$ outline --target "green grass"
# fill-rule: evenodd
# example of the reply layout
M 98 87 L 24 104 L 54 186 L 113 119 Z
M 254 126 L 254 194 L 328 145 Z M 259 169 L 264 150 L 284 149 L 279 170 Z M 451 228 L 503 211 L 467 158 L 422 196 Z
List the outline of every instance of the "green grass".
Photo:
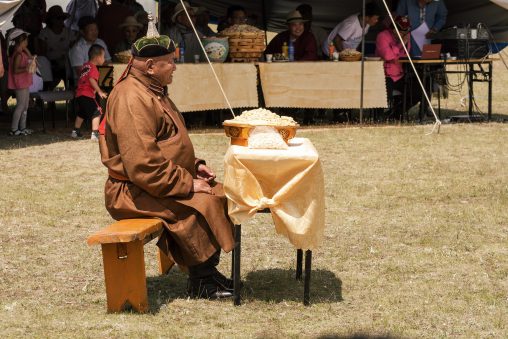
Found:
M 107 314 L 100 248 L 86 246 L 85 237 L 111 221 L 104 207 L 103 190 L 106 173 L 100 162 L 97 145 L 88 140 L 72 141 L 60 133 L 19 138 L 0 137 L 0 334 L 4 337 L 258 337 L 293 337 L 348 336 L 359 333 L 371 336 L 420 337 L 507 337 L 508 332 L 508 149 L 505 144 L 508 128 L 506 124 L 480 124 L 476 125 L 444 125 L 439 135 L 424 135 L 430 127 L 343 128 L 301 131 L 298 135 L 311 139 L 322 157 L 326 188 L 326 228 L 324 242 L 314 253 L 310 308 L 302 306 L 303 284 L 294 280 L 295 251 L 284 238 L 276 235 L 269 216 L 260 215 L 243 226 L 242 277 L 245 283 L 244 305 L 235 308 L 230 301 L 188 300 L 185 296 L 186 276 L 176 270 L 164 277 L 157 276 L 155 245 L 145 246 L 151 312 L 147 314 Z M 205 158 L 221 177 L 222 163 L 228 140 L 219 133 L 191 135 L 198 155 Z M 229 273 L 230 255 L 224 255 L 219 269 Z

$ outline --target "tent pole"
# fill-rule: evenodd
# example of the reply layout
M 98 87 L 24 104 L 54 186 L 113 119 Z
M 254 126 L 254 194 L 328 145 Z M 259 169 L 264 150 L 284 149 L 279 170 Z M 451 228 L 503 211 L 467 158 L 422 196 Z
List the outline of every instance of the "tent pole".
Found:
M 362 37 L 361 50 L 362 48 L 361 70 L 361 82 L 360 103 L 360 124 L 364 123 L 363 122 L 364 104 L 364 79 L 365 47 L 365 35 L 363 35 Z M 362 28 L 364 31 L 365 23 L 365 18 L 366 12 L 365 5 L 366 7 L 366 2 L 367 1 L 363 0 L 362 7 L 362 17 L 363 23 Z

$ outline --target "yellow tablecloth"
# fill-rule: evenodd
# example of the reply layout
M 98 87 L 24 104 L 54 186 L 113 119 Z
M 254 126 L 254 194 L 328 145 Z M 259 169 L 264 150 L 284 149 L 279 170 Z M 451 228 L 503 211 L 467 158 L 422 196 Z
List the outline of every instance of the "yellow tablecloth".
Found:
M 296 63 L 260 63 L 259 67 L 262 86 L 266 107 L 329 108 L 360 108 L 361 68 L 361 62 L 298 62 Z M 376 108 L 387 107 L 387 96 L 384 71 L 382 61 L 366 61 L 365 66 L 364 99 L 364 108 Z
M 203 63 L 201 64 L 177 64 L 177 68 L 173 76 L 173 82 L 169 87 L 169 95 L 181 112 L 198 111 L 216 109 L 223 109 L 228 107 L 212 72 L 208 64 Z M 257 70 L 254 64 L 244 63 L 214 63 L 213 66 L 223 86 L 225 92 L 233 108 L 254 107 L 258 107 L 257 78 Z M 114 78 L 116 82 L 126 68 L 126 64 L 113 64 L 114 68 Z
M 305 250 L 316 248 L 322 238 L 325 220 L 324 180 L 319 155 L 310 141 L 304 138 L 296 138 L 291 140 L 289 150 L 269 150 L 251 149 L 240 146 L 230 146 L 225 156 L 225 171 L 224 188 L 228 201 L 229 214 L 234 224 L 240 224 L 255 214 L 258 209 L 270 208 L 277 233 L 285 235 L 296 248 Z

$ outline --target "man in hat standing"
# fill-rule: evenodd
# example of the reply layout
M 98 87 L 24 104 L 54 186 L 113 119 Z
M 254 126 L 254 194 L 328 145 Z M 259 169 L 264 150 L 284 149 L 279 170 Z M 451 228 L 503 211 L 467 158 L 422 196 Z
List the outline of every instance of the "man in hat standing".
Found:
M 181 48 L 184 47 L 184 62 L 188 63 L 191 62 L 195 62 L 194 56 L 199 55 L 200 61 L 205 61 L 206 59 L 199 42 L 200 38 L 204 37 L 203 33 L 196 29 L 199 36 L 199 39 L 194 32 L 192 26 L 181 2 L 179 2 L 175 7 L 171 20 L 173 24 L 170 28 L 168 34 L 171 39 Z M 191 7 L 188 2 L 184 1 L 183 2 L 193 24 L 196 28 L 196 15 L 197 7 Z
M 313 34 L 305 30 L 304 22 L 307 22 L 300 13 L 301 12 L 295 10 L 288 15 L 286 22 L 288 26 L 288 30 L 282 32 L 276 35 L 271 41 L 265 50 L 265 54 L 278 54 L 282 53 L 282 47 L 285 42 L 288 46 L 292 43 L 294 47 L 294 57 L 295 61 L 313 61 L 318 60 L 317 51 L 317 45 Z
M 133 59 L 109 96 L 105 118 L 101 126 L 100 147 L 102 163 L 108 168 L 109 177 L 105 189 L 105 201 L 107 209 L 114 219 L 145 217 L 158 217 L 165 221 L 166 227 L 157 245 L 178 263 L 189 268 L 188 294 L 194 298 L 223 298 L 232 296 L 232 281 L 219 273 L 215 266 L 219 263 L 220 250 L 231 251 L 234 245 L 232 224 L 227 215 L 227 204 L 221 185 L 215 182 L 215 175 L 203 160 L 197 159 L 182 116 L 167 95 L 167 87 L 172 81 L 174 71 L 175 43 L 167 36 L 159 36 L 150 21 L 147 36 L 136 41 L 132 47 Z

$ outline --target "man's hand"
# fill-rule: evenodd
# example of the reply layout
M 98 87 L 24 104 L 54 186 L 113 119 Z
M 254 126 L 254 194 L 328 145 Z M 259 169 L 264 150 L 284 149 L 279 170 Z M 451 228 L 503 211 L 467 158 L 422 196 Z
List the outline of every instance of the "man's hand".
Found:
M 198 193 L 202 193 L 213 194 L 212 191 L 212 189 L 208 182 L 202 179 L 193 179 L 193 187 L 192 192 Z
M 438 31 L 434 29 L 430 29 L 429 32 L 426 33 L 426 38 L 428 39 L 432 39 L 435 35 L 437 32 Z
M 197 178 L 200 179 L 204 180 L 205 182 L 209 183 L 213 182 L 216 177 L 216 176 L 210 168 L 204 164 L 199 164 L 198 168 L 197 169 Z

